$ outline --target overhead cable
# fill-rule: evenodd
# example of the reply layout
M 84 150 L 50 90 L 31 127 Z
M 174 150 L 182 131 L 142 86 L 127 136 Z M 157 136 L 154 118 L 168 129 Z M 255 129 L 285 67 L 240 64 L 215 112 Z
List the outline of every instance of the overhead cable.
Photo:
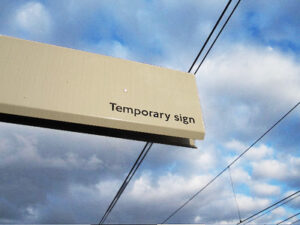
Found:
M 291 219 L 292 218 L 293 218 L 300 214 L 300 212 L 297 213 L 287 218 L 276 224 L 277 225 L 281 224 Z
M 275 207 L 268 210 L 254 218 L 253 218 L 245 223 L 243 224 L 247 224 L 257 219 L 262 217 L 263 216 L 276 209 L 282 206 L 283 205 L 287 204 L 288 202 L 292 201 L 300 196 L 300 192 L 298 195 L 293 196 L 293 197 L 288 199 Z
M 287 116 L 296 108 L 299 106 L 300 102 L 299 102 L 294 106 L 285 114 L 275 123 L 266 131 L 258 138 L 246 149 L 237 157 L 227 166 L 212 179 L 203 187 L 192 196 L 186 201 L 178 208 L 169 215 L 162 223 L 163 224 L 165 223 L 172 217 L 176 214 L 183 208 L 199 194 L 203 191 L 211 184 L 220 176 L 230 167 L 236 162 L 245 154 L 256 144 L 267 134 L 277 125 Z
M 223 17 L 224 15 L 227 10 L 227 9 L 232 1 L 233 0 L 229 0 L 227 4 L 223 10 L 217 21 L 214 26 L 206 40 L 198 54 L 194 60 L 188 71 L 188 73 L 190 73 L 195 64 L 199 58 L 204 49 L 211 37 L 219 23 Z
M 112 201 L 106 211 L 99 223 L 99 225 L 104 223 L 106 219 L 112 210 L 122 194 L 126 187 L 130 181 L 141 164 L 147 154 L 152 146 L 153 143 L 147 142 L 141 152 L 127 176 L 123 183 L 119 189 L 117 193 Z
M 104 215 L 99 223 L 99 225 L 104 223 L 106 219 L 114 207 L 120 197 L 128 184 L 136 171 L 139 168 L 134 169 L 138 160 L 140 159 L 141 155 L 145 150 L 148 144 L 150 144 L 146 152 L 142 158 L 138 166 L 141 164 L 146 155 L 149 151 L 152 146 L 153 143 L 151 143 L 147 142 L 142 151 L 140 155 L 129 173 L 124 181 L 122 185 L 119 189 L 116 195 L 110 204 Z M 189 70 L 187 71 L 190 73 L 193 67 L 194 66 L 205 47 L 215 30 L 222 18 L 227 10 L 227 9 L 232 1 L 233 0 L 229 0 L 227 4 L 221 14 L 218 20 L 214 26 L 197 56 L 193 62 Z
M 300 225 L 300 219 L 299 219 L 295 221 L 290 224 L 291 225 L 295 224 L 299 222 Z
M 230 166 L 229 168 L 228 166 L 228 171 L 230 179 L 230 181 L 234 197 L 237 209 L 239 220 L 240 222 L 241 220 L 241 216 L 239 206 L 237 200 L 235 191 L 233 181 L 231 174 Z
M 288 199 L 298 194 L 299 192 L 300 194 L 300 190 L 297 191 L 290 195 L 278 201 L 267 207 L 263 209 L 258 212 L 257 212 L 243 220 L 236 225 L 243 223 L 265 211 L 273 207 L 282 202 L 283 202 Z
M 195 71 L 194 75 L 195 73 L 195 76 L 201 66 L 205 60 L 207 56 L 211 50 L 217 40 L 227 24 L 233 14 L 240 3 L 241 0 L 238 0 L 238 1 L 231 12 L 227 19 L 220 30 L 218 34 L 215 38 L 213 42 L 206 53 L 202 60 Z

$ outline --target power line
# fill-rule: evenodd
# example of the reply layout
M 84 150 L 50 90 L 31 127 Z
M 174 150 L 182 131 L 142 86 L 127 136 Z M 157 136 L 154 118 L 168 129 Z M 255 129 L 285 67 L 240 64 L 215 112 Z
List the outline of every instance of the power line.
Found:
M 106 219 L 112 210 L 122 194 L 128 184 L 132 178 L 142 162 L 149 151 L 153 144 L 154 143 L 151 143 L 147 142 L 141 152 L 127 176 L 114 198 L 107 209 L 100 222 L 99 221 L 99 225 L 104 223 Z
M 228 17 L 226 21 L 223 25 L 218 34 L 215 38 L 213 42 L 205 55 L 201 62 L 198 66 L 197 69 L 196 69 L 194 74 L 196 74 L 201 66 L 205 60 L 207 56 L 211 50 L 217 40 L 225 27 L 233 14 L 238 6 L 241 0 L 237 0 L 239 1 L 237 3 Z
M 290 195 L 276 202 L 269 206 L 250 216 L 238 223 L 239 224 L 240 224 L 250 219 L 271 208 L 282 202 L 283 202 L 288 199 L 299 193 L 300 193 L 300 190 L 297 191 Z
M 237 161 L 246 153 L 257 143 L 267 134 L 278 124 L 288 115 L 300 104 L 300 102 L 299 102 L 293 107 L 284 115 L 274 124 L 257 139 L 246 149 L 237 157 L 226 167 L 220 172 L 211 180 L 203 187 L 192 196 L 178 208 L 167 217 L 162 223 L 163 224 L 176 214 L 191 201 L 199 194 L 204 190 L 220 176 L 230 167 Z
M 238 214 L 239 220 L 240 222 L 241 220 L 241 216 L 238 203 L 237 200 L 235 191 L 233 181 L 232 179 L 230 167 L 228 167 L 228 169 L 230 180 L 231 185 L 234 197 L 236 204 Z
M 294 215 L 287 218 L 276 224 L 277 225 L 282 224 L 282 223 L 287 221 L 296 216 L 300 214 L 300 212 L 299 212 L 295 214 Z
M 122 185 L 119 189 L 116 195 L 103 216 L 100 222 L 99 221 L 99 225 L 104 223 L 106 219 L 114 207 L 120 197 L 128 184 L 138 168 L 151 148 L 153 143 L 151 143 L 147 142 L 142 151 L 131 170 L 124 181 Z M 233 0 L 229 0 L 228 2 L 213 28 L 205 42 L 197 56 L 193 62 L 188 72 L 191 72 L 191 70 L 200 56 L 205 47 L 212 35 L 222 18 L 227 10 L 227 9 L 232 1 Z M 146 152 L 139 163 L 136 169 L 134 169 L 138 161 L 145 150 L 148 144 L 150 144 Z M 132 172 L 132 176 L 131 174 Z
M 288 201 L 283 202 L 275 207 L 271 209 L 256 217 L 251 220 L 250 220 L 244 224 L 247 224 L 263 216 L 276 209 L 283 205 L 284 205 L 293 200 L 296 198 L 298 198 L 300 195 L 298 195 L 294 196 L 294 197 L 287 200 Z
M 193 62 L 188 71 L 189 74 L 200 56 L 204 49 L 211 37 L 219 23 L 227 10 L 227 9 L 232 1 L 233 0 L 229 0 L 227 4 L 223 10 L 217 21 L 214 26 L 210 33 L 201 49 L 196 57 Z
M 290 225 L 295 224 L 299 222 L 300 222 L 300 219 L 299 219 L 295 221 L 290 224 Z
M 108 216 L 109 214 L 112 210 L 123 192 L 132 178 L 142 162 L 147 154 L 151 148 L 153 144 L 154 143 L 151 143 L 147 142 L 142 151 L 131 170 L 124 181 L 110 205 L 103 216 L 99 224 L 103 224 Z M 233 0 L 229 0 L 218 20 L 210 34 L 206 40 L 200 51 L 192 64 L 188 72 L 190 72 L 203 51 L 205 47 L 213 33 L 216 28 L 227 10 L 227 9 L 232 1 Z M 211 49 L 226 25 L 237 7 L 240 1 L 241 0 L 239 0 L 230 15 L 227 19 L 217 36 L 213 43 L 210 47 L 204 58 L 201 63 L 202 64 Z M 227 169 L 226 167 L 225 169 L 210 182 L 209 182 L 207 186 L 211 183 Z M 140 155 L 142 155 L 146 148 L 148 144 L 150 144 L 143 156 Z M 193 74 L 195 75 L 201 65 L 199 65 L 195 73 Z M 137 162 L 140 158 L 141 157 L 142 157 L 138 164 L 137 163 Z M 134 170 L 135 165 L 137 164 L 137 166 Z M 200 192 L 195 194 L 195 196 L 200 193 Z M 239 157 L 232 163 L 233 164 Z M 169 219 L 170 217 L 169 218 L 163 222 L 163 223 Z M 185 206 L 187 203 L 183 205 Z

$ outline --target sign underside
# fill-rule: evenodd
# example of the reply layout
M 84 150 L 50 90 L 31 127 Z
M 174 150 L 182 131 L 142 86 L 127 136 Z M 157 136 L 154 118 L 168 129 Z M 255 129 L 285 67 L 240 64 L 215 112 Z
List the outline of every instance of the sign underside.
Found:
M 0 36 L 0 121 L 73 131 L 167 144 L 190 147 L 194 147 L 194 139 L 204 139 L 204 128 L 195 79 L 191 74 L 101 55 L 13 38 Z

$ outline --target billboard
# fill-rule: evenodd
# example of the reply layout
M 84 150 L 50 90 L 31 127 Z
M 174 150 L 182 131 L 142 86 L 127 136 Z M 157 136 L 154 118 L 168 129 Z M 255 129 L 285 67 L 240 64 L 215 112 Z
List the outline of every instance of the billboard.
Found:
M 110 136 L 182 146 L 193 147 L 195 139 L 203 139 L 205 133 L 195 79 L 193 75 L 187 73 L 111 57 L 45 44 L 8 37 L 0 36 L 0 121 L 15 123 Z

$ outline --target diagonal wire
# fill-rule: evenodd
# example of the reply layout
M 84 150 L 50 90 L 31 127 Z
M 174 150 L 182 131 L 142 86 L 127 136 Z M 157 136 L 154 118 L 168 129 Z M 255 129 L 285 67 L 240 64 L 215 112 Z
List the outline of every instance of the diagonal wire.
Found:
M 265 211 L 273 207 L 282 202 L 283 202 L 288 199 L 294 196 L 299 193 L 300 193 L 300 190 L 297 191 L 290 195 L 276 202 L 262 210 L 261 210 L 258 212 L 252 215 L 238 223 L 237 225 L 247 221 L 248 220 Z
M 277 125 L 287 116 L 296 108 L 299 106 L 300 102 L 299 102 L 294 106 L 284 115 L 274 124 L 257 139 L 246 149 L 237 157 L 226 167 L 220 172 L 211 180 L 203 187 L 192 196 L 178 208 L 169 215 L 162 223 L 163 224 L 165 223 L 172 217 L 176 214 L 183 208 L 199 194 L 204 190 L 220 176 L 230 167 L 237 161 L 245 154 L 257 143 L 267 134 Z
M 114 199 L 111 203 L 109 207 L 99 223 L 99 224 L 103 224 L 105 221 L 107 217 L 117 202 L 123 192 L 133 176 L 140 165 L 151 148 L 153 144 L 154 143 L 151 143 L 147 142 L 140 155 L 135 164 L 135 166 L 142 153 L 145 149 L 148 144 L 150 144 L 150 145 L 146 151 L 146 152 L 142 158 L 143 159 L 139 162 L 137 167 L 131 175 L 130 174 L 134 167 L 134 165 L 132 168 L 130 172 L 120 188 Z M 214 27 L 206 41 L 202 47 L 196 58 L 192 64 L 192 65 L 188 71 L 190 73 L 192 69 L 202 52 L 209 40 L 215 29 L 219 23 L 227 9 L 230 4 L 232 0 L 229 0 L 226 6 L 223 11 Z M 223 30 L 233 13 L 237 7 L 238 3 L 239 4 L 240 0 L 239 0 L 237 5 L 234 8 L 229 17 L 226 21 L 218 35 L 209 49 L 201 63 L 202 64 L 211 49 L 216 41 L 220 34 Z M 214 179 L 209 182 L 205 188 L 221 175 L 222 173 L 226 171 L 226 167 L 221 173 L 217 175 Z M 193 74 L 195 75 L 201 65 L 199 65 L 195 73 Z M 237 159 L 238 161 L 239 157 L 234 161 L 233 161 L 231 165 L 228 166 L 230 167 Z M 182 208 L 190 201 L 192 200 L 191 198 Z M 201 192 L 198 192 L 193 198 L 198 194 Z M 163 223 L 169 219 L 170 217 L 169 218 L 163 222 Z M 129 180 L 127 178 L 130 176 Z
M 102 218 L 99 223 L 99 225 L 104 223 L 106 219 L 117 202 L 125 189 L 132 178 L 142 162 L 149 151 L 153 144 L 154 143 L 147 142 L 141 152 L 134 164 L 127 176 L 123 183 L 119 189 L 116 195 L 113 200 L 110 204 Z
M 236 194 L 234 187 L 233 181 L 232 179 L 230 167 L 228 167 L 228 169 L 230 180 L 231 185 L 234 197 L 236 204 L 238 215 L 240 223 L 241 221 L 241 216 L 239 206 L 237 201 Z
M 295 217 L 300 214 L 300 212 L 297 213 L 287 218 L 276 224 L 277 225 L 281 224 L 289 220 L 294 217 Z
M 294 197 L 287 200 L 288 201 L 283 202 L 275 207 L 271 209 L 256 217 L 250 220 L 243 224 L 247 224 L 263 216 L 276 209 L 283 205 L 284 205 L 293 200 L 299 197 L 300 195 L 299 193 L 298 195 L 294 196 Z
M 210 33 L 201 49 L 196 57 L 193 62 L 188 71 L 188 73 L 190 73 L 195 64 L 199 58 L 204 49 L 211 37 L 219 23 L 227 10 L 227 9 L 232 1 L 233 0 L 229 0 L 223 11 L 219 17 L 216 23 Z
M 233 14 L 238 6 L 241 0 L 238 0 L 238 1 L 234 8 L 228 17 L 226 21 L 223 25 L 218 34 L 214 40 L 210 47 L 206 53 L 200 64 L 198 66 L 195 72 L 195 74 L 196 74 L 201 66 L 205 60 L 207 56 L 211 50 L 217 40 L 225 27 Z
M 295 224 L 298 222 L 300 222 L 300 219 L 299 219 L 295 221 L 290 224 L 290 225 Z
M 144 151 L 146 147 L 149 143 L 147 142 L 145 146 L 137 160 L 129 173 L 127 177 L 124 181 L 113 200 L 106 211 L 101 220 L 99 223 L 99 225 L 104 223 L 106 219 L 114 207 L 120 197 L 134 174 L 138 167 L 136 169 L 134 172 L 133 171 L 134 168 L 138 160 L 141 156 L 142 152 Z M 229 0 L 227 4 L 221 14 L 213 28 L 206 40 L 200 51 L 195 59 L 192 64 L 188 72 L 190 72 L 200 56 L 208 42 L 219 23 L 227 10 L 232 0 Z M 151 143 L 143 158 L 140 163 L 141 163 L 152 146 L 153 143 Z M 132 176 L 130 175 L 133 172 L 133 174 Z M 131 176 L 129 180 L 129 176 Z

